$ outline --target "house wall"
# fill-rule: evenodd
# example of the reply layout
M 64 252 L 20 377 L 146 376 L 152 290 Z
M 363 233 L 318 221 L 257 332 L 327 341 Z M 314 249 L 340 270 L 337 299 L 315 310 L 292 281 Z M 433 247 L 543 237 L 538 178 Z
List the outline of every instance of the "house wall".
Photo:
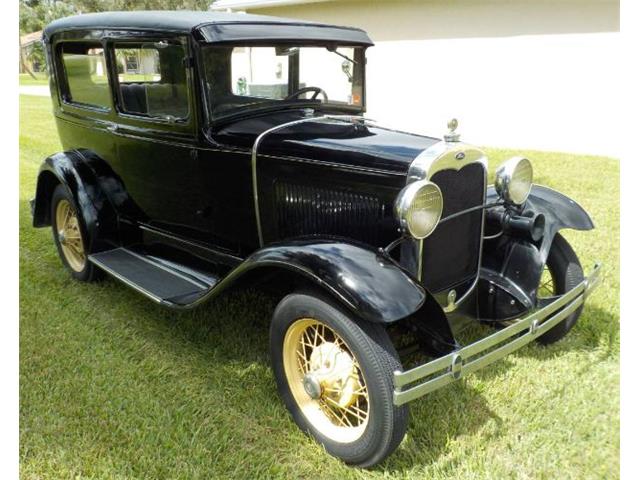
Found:
M 616 115 L 619 103 L 624 101 L 619 92 L 619 2 L 609 0 L 498 0 L 358 1 L 342 0 L 281 7 L 254 9 L 249 12 L 361 27 L 369 32 L 376 45 L 368 51 L 367 103 L 369 117 L 398 128 L 435 135 L 443 135 L 448 118 L 458 117 L 463 140 L 484 145 L 618 155 L 616 136 L 618 127 Z

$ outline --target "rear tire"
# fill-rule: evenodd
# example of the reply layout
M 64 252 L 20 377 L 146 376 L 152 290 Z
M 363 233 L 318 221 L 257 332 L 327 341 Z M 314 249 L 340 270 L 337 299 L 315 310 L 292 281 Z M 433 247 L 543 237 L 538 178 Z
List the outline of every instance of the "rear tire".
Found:
M 382 325 L 369 323 L 345 312 L 330 299 L 311 293 L 294 293 L 285 297 L 275 309 L 270 331 L 270 346 L 272 366 L 280 396 L 299 427 L 324 446 L 328 453 L 348 463 L 362 467 L 370 467 L 380 462 L 396 449 L 406 432 L 408 420 L 408 406 L 394 406 L 393 401 L 393 371 L 402 369 L 397 353 Z
M 62 262 L 73 278 L 80 281 L 89 282 L 99 279 L 103 273 L 88 260 L 87 243 L 85 237 L 86 227 L 80 211 L 65 186 L 59 184 L 53 192 L 51 202 L 51 221 L 53 238 Z
M 585 279 L 579 259 L 570 245 L 559 233 L 555 235 L 544 270 L 548 270 L 548 274 L 543 273 L 538 291 L 538 298 L 542 298 L 545 294 L 545 289 L 549 295 L 562 295 L 581 283 Z M 583 308 L 581 305 L 576 311 L 559 324 L 537 339 L 540 344 L 547 345 L 554 343 L 563 338 L 577 322 Z

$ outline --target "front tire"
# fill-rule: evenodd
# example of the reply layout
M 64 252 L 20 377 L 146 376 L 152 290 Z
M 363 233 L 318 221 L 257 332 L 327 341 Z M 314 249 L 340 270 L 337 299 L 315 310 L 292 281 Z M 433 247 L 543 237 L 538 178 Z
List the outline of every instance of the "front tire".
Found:
M 296 293 L 287 296 L 277 306 L 273 316 L 270 333 L 271 361 L 279 393 L 298 426 L 323 445 L 329 453 L 350 464 L 366 467 L 379 463 L 397 448 L 407 429 L 408 409 L 406 405 L 398 407 L 393 404 L 393 371 L 402 369 L 397 353 L 382 325 L 368 323 L 345 312 L 330 300 L 318 295 L 306 293 Z
M 538 290 L 538 300 L 546 297 L 562 295 L 578 285 L 585 279 L 579 259 L 570 245 L 559 233 L 555 235 L 541 279 Z M 581 305 L 576 311 L 559 324 L 537 339 L 540 344 L 547 345 L 557 342 L 565 336 L 577 322 L 583 308 Z
M 53 238 L 62 262 L 73 277 L 78 280 L 88 282 L 96 280 L 100 277 L 101 273 L 88 259 L 87 243 L 85 237 L 86 228 L 80 212 L 73 198 L 61 183 L 53 191 L 51 202 L 51 219 Z

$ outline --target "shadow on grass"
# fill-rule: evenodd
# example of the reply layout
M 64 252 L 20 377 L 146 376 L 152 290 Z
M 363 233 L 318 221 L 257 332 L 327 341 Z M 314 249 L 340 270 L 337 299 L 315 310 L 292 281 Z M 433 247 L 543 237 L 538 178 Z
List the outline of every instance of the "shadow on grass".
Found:
M 411 404 L 411 420 L 407 434 L 397 451 L 374 470 L 398 472 L 437 462 L 440 457 L 448 455 L 450 451 L 450 442 L 463 435 L 473 435 L 483 428 L 488 422 L 494 423 L 497 427 L 491 436 L 499 436 L 501 432 L 502 419 L 490 409 L 487 400 L 481 392 L 461 382 L 430 394 L 426 397 L 419 399 Z
M 127 304 L 127 330 L 133 335 L 141 337 L 144 343 L 149 343 L 171 355 L 190 376 L 204 375 L 203 384 L 206 389 L 208 373 L 202 371 L 203 365 L 210 364 L 213 369 L 229 371 L 229 391 L 242 388 L 242 382 L 251 382 L 253 394 L 246 404 L 236 406 L 238 411 L 259 412 L 254 421 L 268 425 L 272 420 L 266 412 L 278 411 L 283 418 L 290 418 L 278 396 L 270 370 L 268 337 L 271 314 L 278 300 L 275 296 L 253 289 L 243 291 L 233 290 L 224 293 L 210 304 L 192 312 L 178 313 L 150 304 L 143 298 L 135 299 L 136 292 L 126 292 L 121 300 Z M 411 422 L 408 434 L 400 447 L 381 468 L 399 470 L 430 463 L 447 453 L 449 439 L 475 432 L 491 419 L 500 424 L 501 420 L 489 409 L 486 401 L 481 393 L 461 383 L 431 394 L 428 401 L 414 402 L 411 406 Z M 275 450 L 281 451 L 291 447 L 290 435 L 272 437 Z M 299 431 L 290 419 L 286 424 L 297 436 Z M 103 284 L 110 290 L 115 281 L 108 278 Z M 240 378 L 237 372 L 248 372 L 249 377 Z M 249 372 L 258 364 L 259 372 Z
M 233 290 L 224 293 L 214 301 L 194 311 L 179 313 L 150 304 L 146 299 L 118 284 L 117 289 L 122 289 L 121 301 L 127 313 L 126 325 L 128 331 L 167 353 L 192 377 L 202 377 L 202 389 L 207 392 L 209 377 L 206 367 L 229 373 L 230 407 L 240 416 L 250 411 L 257 415 L 251 422 L 268 426 L 272 421 L 268 413 L 278 412 L 279 418 L 289 418 L 286 410 L 278 398 L 273 380 L 270 375 L 268 337 L 271 314 L 278 300 L 275 296 L 255 289 Z M 491 422 L 489 437 L 500 437 L 503 433 L 503 420 L 491 410 L 483 392 L 461 381 L 411 404 L 411 421 L 408 434 L 395 454 L 374 470 L 399 472 L 412 468 L 433 463 L 450 452 L 450 442 L 463 435 L 472 435 Z M 567 338 L 550 347 L 542 347 L 533 343 L 512 355 L 542 360 L 549 359 L 570 350 L 589 350 L 598 347 L 598 357 L 604 359 L 615 354 L 615 339 L 618 324 L 612 318 L 607 325 L 602 323 L 612 313 L 587 304 L 577 326 Z M 477 379 L 488 380 L 504 374 L 512 367 L 512 361 L 506 358 L 476 373 Z M 289 435 L 274 435 L 272 441 L 276 452 L 292 448 Z M 234 392 L 249 385 L 253 392 L 243 405 L 233 405 Z M 97 287 L 106 289 L 102 301 L 112 296 L 116 281 L 108 279 Z M 483 336 L 491 333 L 492 329 L 478 326 L 471 329 L 468 335 Z M 296 425 L 291 420 L 285 424 L 298 434 Z M 584 365 L 578 373 L 587 371 L 590 365 Z M 562 392 L 566 385 L 558 385 L 558 393 Z M 216 403 L 212 401 L 210 408 L 216 408 Z

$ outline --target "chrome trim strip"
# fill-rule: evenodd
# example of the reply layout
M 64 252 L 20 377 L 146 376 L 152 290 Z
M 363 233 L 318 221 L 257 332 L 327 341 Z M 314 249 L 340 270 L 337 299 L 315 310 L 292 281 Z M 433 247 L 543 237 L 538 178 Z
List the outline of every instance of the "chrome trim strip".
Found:
M 409 167 L 407 178 L 407 183 L 424 179 L 428 180 L 438 171 L 449 169 L 459 170 L 466 165 L 476 162 L 481 162 L 487 171 L 488 167 L 488 159 L 485 153 L 476 147 L 462 142 L 451 142 L 441 141 L 422 151 L 413 161 Z M 464 155 L 459 159 L 460 154 Z
M 601 264 L 596 264 L 591 274 L 578 285 L 555 301 L 493 334 L 449 354 L 404 372 L 394 371 L 394 405 L 401 405 L 424 395 L 478 370 L 502 358 L 525 345 L 555 326 L 579 308 L 600 280 Z M 403 391 L 403 387 L 423 379 L 430 377 L 424 382 Z
M 416 275 L 418 279 L 422 284 L 423 280 L 423 263 L 424 243 L 424 239 L 417 240 L 418 244 L 418 256 L 417 275 Z
M 406 177 L 406 172 L 389 170 L 374 168 L 362 167 L 320 160 L 297 157 L 262 154 L 260 155 L 264 158 L 273 159 L 296 163 L 303 163 L 307 164 L 337 168 L 347 171 L 362 172 L 367 174 L 388 176 L 389 175 L 402 177 Z
M 273 127 L 266 130 L 259 135 L 254 142 L 251 153 L 252 182 L 254 202 L 254 207 L 256 218 L 256 224 L 259 243 L 260 248 L 264 246 L 259 203 L 257 169 L 257 154 L 258 148 L 263 139 L 269 134 L 281 129 L 296 125 L 313 121 L 333 120 L 352 121 L 367 121 L 364 117 L 353 115 L 323 115 L 316 117 L 308 117 L 284 123 Z

